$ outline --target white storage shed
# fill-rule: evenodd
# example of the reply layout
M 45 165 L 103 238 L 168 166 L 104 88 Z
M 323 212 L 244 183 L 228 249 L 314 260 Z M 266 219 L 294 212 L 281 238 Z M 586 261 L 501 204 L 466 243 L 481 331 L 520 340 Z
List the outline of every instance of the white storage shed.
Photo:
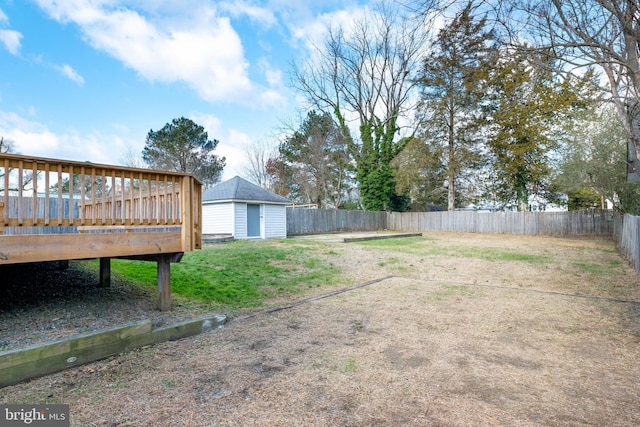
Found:
M 242 178 L 237 176 L 202 192 L 203 216 L 202 231 L 203 235 L 231 236 L 236 239 L 251 239 L 286 238 L 287 233 L 286 220 L 286 205 L 290 204 L 290 200 L 262 188 Z

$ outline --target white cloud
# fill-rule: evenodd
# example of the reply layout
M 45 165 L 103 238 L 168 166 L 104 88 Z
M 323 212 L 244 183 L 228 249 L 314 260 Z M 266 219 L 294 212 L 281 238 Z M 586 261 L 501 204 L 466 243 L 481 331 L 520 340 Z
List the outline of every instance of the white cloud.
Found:
M 11 54 L 16 55 L 18 54 L 21 44 L 21 38 L 23 37 L 21 33 L 17 31 L 11 30 L 0 30 L 0 41 Z
M 270 87 L 278 86 L 282 86 L 282 71 L 276 68 L 272 67 L 267 58 L 263 57 L 258 60 L 258 65 L 262 72 L 264 73 L 266 81 L 267 81 Z
M 234 129 L 230 129 L 225 138 L 221 140 L 216 150 L 217 155 L 226 157 L 226 165 L 223 172 L 222 181 L 227 180 L 241 174 L 246 161 L 246 147 L 252 144 L 252 139 L 248 134 Z
M 258 42 L 259 47 L 265 51 L 272 51 L 273 47 L 272 47 L 271 43 L 267 42 L 266 40 L 260 39 Z
M 0 135 L 14 142 L 15 151 L 28 156 L 41 157 L 109 164 L 118 164 L 123 153 L 125 153 L 128 147 L 139 145 L 137 141 L 128 141 L 119 135 L 111 134 L 107 135 L 96 132 L 82 134 L 73 129 L 63 133 L 58 134 L 50 130 L 47 126 L 35 121 L 27 119 L 15 113 L 0 111 Z
M 284 105 L 286 102 L 286 100 L 282 93 L 276 90 L 267 90 L 260 94 L 258 99 L 262 105 Z
M 62 153 L 57 155 L 64 159 L 80 161 L 89 161 L 93 163 L 110 164 L 118 165 L 122 156 L 131 145 L 126 142 L 121 136 L 112 134 L 108 135 L 102 134 L 98 132 L 81 133 L 73 129 L 59 136 L 62 149 Z
M 196 113 L 190 115 L 190 119 L 194 121 L 197 124 L 203 127 L 207 133 L 210 140 L 215 139 L 219 139 L 218 133 L 220 132 L 220 124 L 221 122 L 219 118 L 210 114 Z
M 245 144 L 252 139 L 245 133 L 232 129 L 225 133 L 223 133 L 220 119 L 214 115 L 206 114 L 191 114 L 189 118 L 197 124 L 203 126 L 208 135 L 209 139 L 217 139 L 219 142 L 214 152 L 217 156 L 226 158 L 226 165 L 223 171 L 223 180 L 227 180 L 240 173 L 241 167 L 244 161 L 245 155 L 244 148 Z
M 71 66 L 67 64 L 64 64 L 59 66 L 55 66 L 55 68 L 59 71 L 65 76 L 76 83 L 81 87 L 84 83 L 84 78 L 74 70 Z
M 51 157 L 52 153 L 59 147 L 59 141 L 58 137 L 47 129 L 44 125 L 24 118 L 15 113 L 9 113 L 0 111 L 0 134 L 15 143 L 14 147 L 15 151 L 28 155 L 47 157 Z
M 294 43 L 301 43 L 305 45 L 312 51 L 324 45 L 324 41 L 330 28 L 341 28 L 348 33 L 355 23 L 362 20 L 368 14 L 372 12 L 365 6 L 333 11 L 333 12 L 318 15 L 311 20 L 300 22 L 293 22 L 289 23 L 289 29 L 292 35 Z
M 194 1 L 180 9 L 173 8 L 171 15 L 162 8 L 163 2 L 109 1 L 73 0 L 62 2 L 50 0 L 37 0 L 41 7 L 52 17 L 61 22 L 71 22 L 76 24 L 89 44 L 96 49 L 106 52 L 150 81 L 169 83 L 184 82 L 207 101 L 251 102 L 255 94 L 265 90 L 250 80 L 248 73 L 249 64 L 245 58 L 241 39 L 232 26 L 229 18 L 220 15 L 216 6 L 206 2 Z M 271 22 L 271 18 L 258 8 L 252 8 L 240 2 L 235 9 L 263 22 Z
M 273 13 L 273 12 L 268 9 L 248 4 L 247 2 L 241 0 L 237 0 L 231 3 L 229 2 L 224 2 L 220 3 L 221 10 L 228 11 L 233 17 L 246 16 L 248 17 L 253 21 L 267 28 L 270 28 L 277 24 L 277 19 Z
M 0 29 L 0 41 L 11 54 L 16 55 L 18 54 L 21 44 L 21 40 L 23 36 L 20 32 L 14 30 L 6 29 Z M 0 24 L 8 24 L 9 20 L 6 14 L 0 8 Z
M 128 128 L 114 124 L 114 133 L 105 134 L 95 131 L 87 133 L 82 133 L 74 129 L 70 129 L 62 133 L 55 133 L 39 122 L 27 119 L 15 113 L 0 111 L 0 135 L 15 143 L 15 151 L 28 156 L 78 161 L 89 161 L 93 163 L 118 165 L 126 153 L 141 153 L 144 143 L 130 134 Z M 216 155 L 227 158 L 222 179 L 226 180 L 242 173 L 246 160 L 246 147 L 253 144 L 252 136 L 235 129 L 221 130 L 221 120 L 212 115 L 196 114 L 190 117 L 196 123 L 203 126 L 208 133 L 210 139 L 218 139 L 219 143 L 215 151 Z

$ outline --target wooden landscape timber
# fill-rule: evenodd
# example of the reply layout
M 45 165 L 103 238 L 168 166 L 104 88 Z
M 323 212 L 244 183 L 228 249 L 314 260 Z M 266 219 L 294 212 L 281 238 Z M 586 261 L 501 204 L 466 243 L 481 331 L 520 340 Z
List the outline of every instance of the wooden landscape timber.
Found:
M 202 184 L 189 174 L 141 169 L 0 153 L 0 265 L 100 258 L 100 282 L 104 287 L 109 285 L 111 257 L 155 261 L 158 265 L 158 307 L 163 311 L 171 308 L 170 288 L 170 263 L 179 261 L 182 254 L 202 247 Z
M 175 340 L 203 333 L 223 326 L 227 320 L 226 316 L 214 314 L 196 319 L 189 320 L 153 329 L 150 321 L 146 320 L 95 332 L 86 333 L 24 348 L 0 352 L 0 388 L 22 381 L 109 357 L 130 350 L 171 340 Z

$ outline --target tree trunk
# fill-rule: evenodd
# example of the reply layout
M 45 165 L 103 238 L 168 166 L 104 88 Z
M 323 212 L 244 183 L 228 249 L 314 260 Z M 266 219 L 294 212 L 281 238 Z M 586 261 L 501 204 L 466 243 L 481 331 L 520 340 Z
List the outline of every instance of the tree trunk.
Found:
M 455 126 L 455 119 L 454 108 L 452 98 L 450 98 L 449 115 L 449 119 L 448 128 L 449 126 L 448 144 L 448 210 L 452 212 L 455 208 L 455 199 L 456 195 L 455 180 L 457 165 L 455 157 L 455 134 L 454 130 Z M 451 93 L 453 93 L 453 87 L 450 87 Z

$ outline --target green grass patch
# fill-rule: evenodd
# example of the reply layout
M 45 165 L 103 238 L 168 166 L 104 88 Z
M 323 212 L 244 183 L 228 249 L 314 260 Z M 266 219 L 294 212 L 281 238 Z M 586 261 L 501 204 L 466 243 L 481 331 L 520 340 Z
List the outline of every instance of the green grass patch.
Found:
M 453 257 L 474 258 L 489 261 L 517 261 L 533 263 L 546 263 L 555 261 L 553 256 L 532 254 L 497 248 L 487 247 L 474 247 L 446 246 L 446 242 L 433 239 L 427 239 L 423 237 L 410 237 L 406 238 L 399 238 L 375 240 L 360 242 L 360 244 L 373 250 L 383 250 L 389 252 L 410 254 L 417 255 L 449 256 Z M 386 265 L 381 262 L 380 266 Z
M 490 261 L 517 261 L 537 264 L 538 263 L 547 263 L 555 261 L 553 257 L 545 255 L 530 254 L 495 248 L 487 247 L 472 247 L 468 248 L 459 248 L 455 249 L 455 253 L 459 256 L 470 258 L 475 258 Z
M 583 262 L 573 262 L 574 266 L 582 272 L 586 273 L 604 275 L 614 275 L 623 274 L 622 265 L 621 260 L 611 260 L 607 263 Z
M 355 372 L 357 369 L 357 361 L 356 357 L 352 356 L 349 356 L 346 360 L 342 370 L 342 372 L 346 374 Z
M 326 260 L 326 248 L 322 246 L 304 245 L 292 245 L 282 241 L 237 241 L 219 245 L 207 246 L 201 250 L 185 253 L 180 263 L 171 264 L 171 279 L 172 293 L 185 299 L 202 303 L 212 303 L 234 308 L 259 306 L 265 303 L 268 299 L 301 292 L 305 289 L 325 285 L 334 285 L 342 283 L 338 269 Z M 116 277 L 148 287 L 157 287 L 156 263 L 139 261 L 119 260 L 113 259 L 112 264 L 112 274 Z M 99 264 L 93 260 L 91 266 L 97 270 Z
M 366 247 L 377 248 L 394 248 L 399 247 L 403 249 L 408 248 L 420 248 L 423 242 L 428 240 L 422 237 L 403 237 L 399 238 L 393 238 L 381 239 L 367 240 L 355 243 Z
M 396 257 L 393 257 L 389 258 L 384 261 L 378 262 L 378 266 L 383 267 L 385 266 L 396 265 L 402 262 L 402 261 L 400 258 Z
M 447 301 L 457 298 L 467 297 L 468 296 L 475 295 L 483 291 L 468 286 L 460 285 L 443 285 L 440 289 L 424 296 L 421 300 L 428 301 L 434 301 L 438 302 Z

